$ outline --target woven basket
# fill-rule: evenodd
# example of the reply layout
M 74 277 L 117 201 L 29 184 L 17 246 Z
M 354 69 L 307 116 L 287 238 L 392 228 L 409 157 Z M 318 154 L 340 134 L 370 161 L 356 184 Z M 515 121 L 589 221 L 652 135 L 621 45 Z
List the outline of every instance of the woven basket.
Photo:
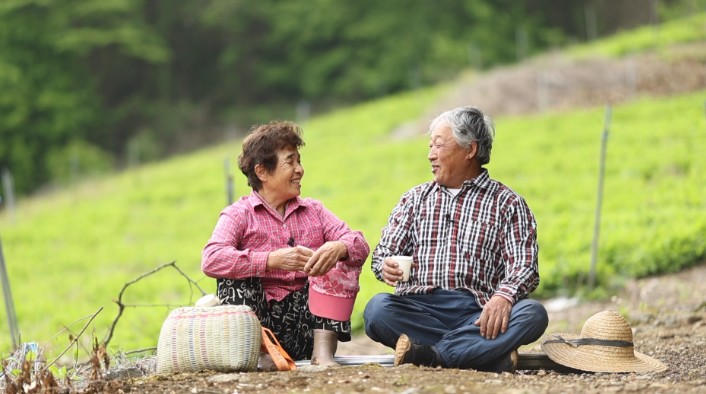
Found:
M 253 371 L 257 369 L 261 345 L 261 328 L 258 318 L 248 306 L 240 305 L 227 305 L 211 307 L 184 307 L 173 310 L 162 325 L 157 350 L 157 373 L 190 372 L 204 370 L 229 371 Z

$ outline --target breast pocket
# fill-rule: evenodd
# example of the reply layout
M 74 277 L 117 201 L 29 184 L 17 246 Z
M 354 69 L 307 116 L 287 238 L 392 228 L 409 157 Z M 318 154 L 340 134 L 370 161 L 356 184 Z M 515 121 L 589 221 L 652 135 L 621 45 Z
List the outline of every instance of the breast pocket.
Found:
M 459 233 L 458 244 L 464 260 L 469 261 L 492 261 L 497 259 L 501 254 L 501 236 L 500 227 L 488 222 L 477 221 L 471 220 Z
M 292 237 L 295 239 L 295 244 L 305 246 L 314 250 L 320 247 L 324 243 L 324 239 L 323 232 L 319 229 L 304 229 L 298 234 Z
M 264 231 L 253 231 L 248 234 L 240 241 L 236 247 L 241 250 L 246 249 L 257 251 L 268 251 L 272 249 L 272 235 Z M 247 244 L 247 247 L 243 246 Z
M 463 274 L 462 281 L 466 283 L 469 287 L 475 288 L 486 293 L 491 292 L 496 283 L 496 279 L 498 275 L 498 270 L 502 271 L 502 265 L 497 263 L 502 259 L 501 233 L 499 227 L 487 222 L 472 221 L 463 230 L 459 239 L 459 249 L 461 253 L 463 264 L 467 264 L 467 268 Z

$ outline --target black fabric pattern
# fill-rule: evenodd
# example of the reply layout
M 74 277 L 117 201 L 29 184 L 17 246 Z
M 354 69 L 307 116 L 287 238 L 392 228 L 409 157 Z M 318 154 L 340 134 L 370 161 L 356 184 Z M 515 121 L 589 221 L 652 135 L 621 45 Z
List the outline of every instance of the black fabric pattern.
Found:
M 217 294 L 222 304 L 233 305 L 248 305 L 258 317 L 262 325 L 273 332 L 282 346 L 294 360 L 310 359 L 313 351 L 313 329 L 322 329 L 337 332 L 339 341 L 345 342 L 351 340 L 351 326 L 350 321 L 343 322 L 315 316 L 310 311 L 308 305 L 308 283 L 301 289 L 291 293 L 280 301 L 271 300 L 268 304 L 261 281 L 257 277 L 243 280 L 217 279 Z

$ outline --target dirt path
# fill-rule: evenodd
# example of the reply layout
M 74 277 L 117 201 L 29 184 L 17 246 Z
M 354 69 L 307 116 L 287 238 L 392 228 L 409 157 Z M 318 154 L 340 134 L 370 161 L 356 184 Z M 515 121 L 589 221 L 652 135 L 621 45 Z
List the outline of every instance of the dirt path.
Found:
M 392 367 L 373 364 L 324 369 L 308 367 L 291 372 L 269 372 L 221 374 L 208 372 L 164 376 L 156 375 L 95 382 L 83 391 L 159 393 L 449 393 L 488 391 L 499 393 L 562 393 L 571 392 L 594 393 L 617 392 L 690 393 L 706 393 L 706 263 L 693 268 L 677 274 L 631 281 L 609 301 L 576 303 L 572 300 L 548 300 L 544 302 L 550 313 L 550 325 L 545 334 L 566 332 L 578 334 L 585 320 L 597 312 L 610 309 L 620 312 L 632 324 L 636 350 L 660 360 L 670 368 L 665 372 L 644 374 L 566 373 L 545 370 L 498 374 L 464 370 L 417 367 L 410 365 Z M 363 337 L 356 337 L 353 341 L 341 345 L 338 355 L 369 355 L 392 354 L 390 350 Z M 539 343 L 520 349 L 524 352 L 539 351 Z

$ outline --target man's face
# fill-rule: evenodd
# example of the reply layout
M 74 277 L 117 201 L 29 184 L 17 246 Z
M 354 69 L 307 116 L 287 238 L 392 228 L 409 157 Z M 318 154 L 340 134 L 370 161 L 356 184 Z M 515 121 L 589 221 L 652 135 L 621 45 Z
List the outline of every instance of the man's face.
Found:
M 428 158 L 431 164 L 434 180 L 440 185 L 451 188 L 460 188 L 464 180 L 469 179 L 470 159 L 469 149 L 465 149 L 458 145 L 452 135 L 451 128 L 445 124 L 441 123 L 434 128 L 430 134 L 430 138 Z
M 304 170 L 301 164 L 301 158 L 298 150 L 292 147 L 286 147 L 277 151 L 277 164 L 273 172 L 267 175 L 267 180 L 263 183 L 263 187 L 267 192 L 275 195 L 282 199 L 286 200 L 300 195 L 301 191 L 301 180 L 304 174 Z

